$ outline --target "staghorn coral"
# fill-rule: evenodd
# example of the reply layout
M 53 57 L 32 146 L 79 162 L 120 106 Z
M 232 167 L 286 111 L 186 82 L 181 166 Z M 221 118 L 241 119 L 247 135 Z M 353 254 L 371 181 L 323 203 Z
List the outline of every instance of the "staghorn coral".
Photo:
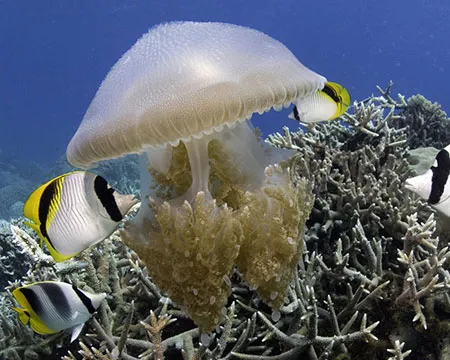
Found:
M 390 95 L 388 90 L 380 90 L 381 96 L 368 98 L 364 103 L 355 103 L 353 107 L 354 113 L 344 115 L 342 119 L 349 126 L 339 128 L 336 123 L 322 125 L 320 129 L 313 128 L 309 133 L 289 133 L 286 128 L 284 136 L 277 134 L 270 137 L 270 141 L 284 147 L 294 148 L 299 152 L 297 172 L 314 181 L 315 204 L 308 225 L 306 240 L 308 249 L 320 255 L 320 267 L 329 275 L 322 278 L 318 297 L 324 299 L 329 293 L 335 298 L 334 303 L 339 308 L 350 301 L 346 293 L 358 284 L 366 291 L 378 291 L 383 300 L 377 302 L 378 310 L 368 314 L 368 319 L 379 320 L 381 333 L 402 340 L 411 351 L 411 358 L 421 358 L 437 350 L 425 342 L 415 343 L 419 334 L 431 341 L 435 333 L 425 331 L 428 317 L 436 319 L 433 307 L 424 305 L 433 299 L 441 299 L 436 293 L 447 289 L 447 251 L 444 244 L 439 246 L 439 239 L 430 240 L 436 232 L 435 224 L 429 217 L 431 209 L 419 200 L 413 200 L 402 185 L 411 172 L 407 157 L 407 142 L 411 129 L 403 126 L 399 113 L 405 114 L 408 106 L 401 95 L 396 102 Z M 416 231 L 424 241 L 413 245 L 410 239 Z M 374 351 L 370 358 L 377 359 L 386 356 Z M 369 356 L 369 350 L 363 351 L 358 347 L 356 354 Z M 384 316 L 390 313 L 394 315 L 394 321 Z M 421 312 L 424 306 L 428 311 L 427 316 Z M 446 337 L 446 330 L 441 331 L 439 336 Z M 389 340 L 380 338 L 379 344 Z M 376 328 L 374 332 L 377 337 L 380 333 Z M 346 352 L 353 353 L 349 347 Z M 341 315 L 347 312 L 341 309 Z
M 446 147 L 450 142 L 450 121 L 448 120 L 446 112 L 441 109 L 441 105 L 437 103 L 433 103 L 420 94 L 409 97 L 407 101 L 407 106 L 399 114 L 398 126 L 402 127 L 407 126 L 409 127 L 408 145 L 413 149 L 420 147 L 425 147 L 432 146 L 439 149 Z
M 242 353 L 256 353 L 275 354 L 280 352 L 278 336 L 280 331 L 271 324 L 272 320 L 279 322 L 292 317 L 300 319 L 302 314 L 307 315 L 315 301 L 313 289 L 305 285 L 315 281 L 313 276 L 306 276 L 308 255 L 301 262 L 300 276 L 295 275 L 295 282 L 288 296 L 289 301 L 278 311 L 271 312 L 246 285 L 241 284 L 237 272 L 232 276 L 233 292 L 222 322 L 210 337 L 202 335 L 199 329 L 180 312 L 168 298 L 164 297 L 152 283 L 142 262 L 121 244 L 115 235 L 93 251 L 89 257 L 86 253 L 79 261 L 71 261 L 59 270 L 44 262 L 39 268 L 34 268 L 23 281 L 28 282 L 50 279 L 70 281 L 80 287 L 96 291 L 109 291 L 114 295 L 102 305 L 96 318 L 88 323 L 84 333 L 93 335 L 80 337 L 77 347 L 67 348 L 68 337 L 60 334 L 44 338 L 31 332 L 28 328 L 18 324 L 15 315 L 10 319 L 14 321 L 2 322 L 2 326 L 11 326 L 27 333 L 27 337 L 13 336 L 4 348 L 0 348 L 0 356 L 16 351 L 18 358 L 27 359 L 39 358 L 45 354 L 66 359 L 94 359 L 206 359 L 228 359 L 241 357 Z M 319 337 L 313 342 L 328 345 L 344 340 L 349 343 L 368 338 L 376 324 L 366 326 L 364 317 L 360 317 L 358 326 L 362 326 L 361 330 L 354 326 L 356 316 L 341 334 L 341 340 L 334 337 Z M 293 337 L 297 347 L 291 353 L 301 353 L 309 341 L 306 336 Z M 317 313 L 315 318 L 306 317 L 306 323 L 302 319 L 302 325 L 309 324 L 317 327 Z M 36 344 L 39 354 L 35 349 L 31 344 Z M 296 323 L 290 322 L 294 330 Z M 256 358 L 265 358 L 256 354 Z
M 94 319 L 88 323 L 79 341 L 68 348 L 68 338 L 62 334 L 44 338 L 32 333 L 3 308 L 5 316 L 0 321 L 2 333 L 8 334 L 0 344 L 0 357 L 13 359 L 60 358 L 67 360 L 82 359 L 269 359 L 388 359 L 448 359 L 450 340 L 448 322 L 450 315 L 450 303 L 448 295 L 448 250 L 431 210 L 425 203 L 410 196 L 401 184 L 411 171 L 407 159 L 407 129 L 398 124 L 398 113 L 405 109 L 401 96 L 395 102 L 386 90 L 381 95 L 356 104 L 354 112 L 341 119 L 348 126 L 341 126 L 337 122 L 318 125 L 308 132 L 288 132 L 271 136 L 272 142 L 299 152 L 290 165 L 293 184 L 301 184 L 305 177 L 311 181 L 315 198 L 311 215 L 307 223 L 305 238 L 299 246 L 302 252 L 294 278 L 279 310 L 270 309 L 242 279 L 238 271 L 234 270 L 229 277 L 231 293 L 220 323 L 208 337 L 153 283 L 152 274 L 135 253 L 124 246 L 117 233 L 97 247 L 61 268 L 45 261 L 42 254 L 34 256 L 36 262 L 24 282 L 59 278 L 94 291 L 106 291 L 111 294 Z M 30 240 L 18 222 L 16 231 L 20 244 L 28 244 Z M 9 298 L 6 294 L 1 300 L 9 308 Z M 234 191 L 233 199 L 243 199 L 239 192 Z
M 24 250 L 23 247 L 17 244 L 17 239 L 23 239 L 13 230 L 18 229 L 15 225 L 11 225 L 5 221 L 0 223 L 0 268 L 2 269 L 2 273 L 0 277 L 0 289 L 3 290 L 8 283 L 21 278 L 27 272 L 34 260 L 30 253 Z M 23 236 L 27 236 L 29 235 L 23 232 Z M 13 221 L 17 224 L 21 221 Z

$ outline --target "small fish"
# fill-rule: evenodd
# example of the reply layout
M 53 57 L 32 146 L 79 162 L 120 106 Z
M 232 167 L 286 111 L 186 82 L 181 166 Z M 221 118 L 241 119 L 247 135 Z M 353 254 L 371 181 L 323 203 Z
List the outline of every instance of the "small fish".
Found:
M 57 261 L 63 261 L 96 244 L 103 240 L 116 230 L 123 217 L 137 201 L 133 195 L 123 195 L 114 190 L 103 177 L 89 172 L 77 171 L 58 176 L 36 189 L 29 197 L 24 206 L 24 216 L 33 221 L 25 223 L 38 233 L 41 240 L 41 247 L 44 240 L 52 257 Z
M 332 82 L 327 82 L 322 90 L 320 90 L 313 94 L 304 98 L 298 100 L 295 105 L 292 112 L 289 114 L 289 118 L 294 119 L 303 123 L 311 123 L 329 120 L 332 120 L 342 115 L 347 109 L 350 104 L 350 95 L 347 89 L 336 83 Z
M 63 330 L 72 329 L 71 343 L 79 336 L 79 335 L 85 323 L 96 311 L 106 296 L 106 293 L 96 294 L 92 294 L 81 290 L 74 286 L 67 283 L 55 281 L 45 281 L 43 282 L 38 282 L 15 289 L 12 294 L 21 307 L 12 309 L 18 313 L 19 320 L 25 325 L 30 324 L 33 331 L 39 334 L 52 334 Z
M 428 202 L 434 208 L 446 216 L 450 218 L 450 183 L 448 180 L 450 173 L 450 145 L 439 151 L 439 152 L 436 156 L 435 161 L 431 168 L 421 175 L 407 179 L 404 186 L 409 190 L 415 193 Z

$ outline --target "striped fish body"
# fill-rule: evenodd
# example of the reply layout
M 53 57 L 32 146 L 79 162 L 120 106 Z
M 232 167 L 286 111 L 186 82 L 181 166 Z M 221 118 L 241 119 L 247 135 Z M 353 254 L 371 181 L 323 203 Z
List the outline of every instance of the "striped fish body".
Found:
M 19 315 L 20 321 L 25 325 L 29 323 L 31 327 L 36 333 L 43 334 L 52 334 L 63 330 L 70 329 L 74 330 L 72 341 L 78 336 L 84 324 L 96 311 L 105 297 L 106 293 L 96 294 L 92 294 L 81 290 L 74 286 L 63 282 L 47 281 L 30 284 L 16 289 L 12 293 L 16 300 L 20 304 L 21 308 L 13 308 Z
M 33 222 L 26 223 L 37 231 L 41 240 L 45 242 L 50 253 L 56 261 L 63 261 L 74 256 L 89 247 L 94 245 L 108 237 L 118 226 L 124 215 L 136 202 L 133 196 L 120 194 L 110 187 L 102 177 L 92 173 L 83 171 L 78 171 L 59 176 L 38 188 L 31 194 L 24 207 L 24 215 Z

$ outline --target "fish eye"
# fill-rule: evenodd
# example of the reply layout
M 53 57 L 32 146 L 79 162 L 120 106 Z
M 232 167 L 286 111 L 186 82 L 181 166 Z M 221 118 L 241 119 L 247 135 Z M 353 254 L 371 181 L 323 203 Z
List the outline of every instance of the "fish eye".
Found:
M 339 96 L 334 88 L 327 83 L 326 83 L 322 91 L 326 94 L 334 101 L 337 103 L 341 102 L 342 100 L 340 96 Z

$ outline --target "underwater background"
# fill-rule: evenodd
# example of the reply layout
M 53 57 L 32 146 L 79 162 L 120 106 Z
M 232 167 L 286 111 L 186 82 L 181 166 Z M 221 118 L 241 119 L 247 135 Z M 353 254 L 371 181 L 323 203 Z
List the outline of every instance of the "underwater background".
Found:
M 48 279 L 61 279 L 114 294 L 87 329 L 94 334 L 70 345 L 63 334 L 41 337 L 18 322 L 15 313 L 7 312 L 13 304 L 9 292 L 0 296 L 0 307 L 4 313 L 0 321 L 0 359 L 137 359 L 286 359 L 409 359 L 450 360 L 450 282 L 447 228 L 431 207 L 402 188 L 404 181 L 415 172 L 408 160 L 412 149 L 430 147 L 441 149 L 450 143 L 448 80 L 450 69 L 450 4 L 444 0 L 419 0 L 258 1 L 0 1 L 0 119 L 2 139 L 0 143 L 0 266 L 0 291 L 15 281 L 26 283 Z M 145 264 L 113 235 L 112 239 L 61 268 L 37 249 L 36 235 L 23 224 L 22 209 L 29 194 L 42 183 L 73 168 L 65 161 L 65 150 L 105 75 L 124 52 L 154 25 L 173 20 L 221 21 L 258 29 L 283 43 L 305 66 L 346 87 L 357 104 L 340 121 L 316 125 L 313 130 L 299 130 L 299 123 L 288 118 L 289 109 L 253 117 L 252 122 L 273 145 L 296 150 L 304 157 L 294 168 L 317 185 L 313 192 L 316 198 L 306 230 L 304 253 L 284 307 L 280 312 L 273 312 L 233 273 L 233 290 L 223 321 L 212 336 L 205 339 L 192 322 L 154 285 Z M 107 162 L 97 170 L 122 192 L 139 194 L 139 171 L 134 157 L 127 161 Z M 327 151 L 319 154 L 312 141 L 320 142 Z M 394 85 L 385 92 L 391 80 Z
M 1 120 L 3 137 L 0 146 L 2 160 L 33 161 L 48 165 L 64 154 L 65 148 L 78 126 L 101 81 L 114 63 L 141 35 L 154 25 L 167 21 L 181 20 L 229 22 L 254 28 L 266 33 L 285 44 L 306 66 L 334 81 L 345 85 L 354 99 L 364 99 L 372 93 L 375 85 L 385 85 L 390 80 L 407 96 L 419 93 L 449 109 L 450 103 L 446 80 L 449 76 L 450 51 L 447 45 L 450 34 L 450 4 L 444 0 L 353 1 L 343 0 L 321 2 L 309 1 L 206 1 L 132 1 L 0 1 L 0 18 Z M 282 125 L 296 126 L 284 113 L 268 115 L 255 123 L 266 135 L 280 129 Z
M 46 175 L 47 169 L 64 155 L 66 147 L 105 75 L 118 58 L 145 32 L 154 25 L 167 21 L 181 20 L 230 22 L 254 28 L 266 33 L 285 44 L 306 66 L 334 81 L 344 84 L 354 99 L 362 100 L 373 93 L 374 86 L 387 84 L 391 79 L 406 96 L 419 93 L 443 105 L 444 110 L 450 106 L 446 80 L 450 65 L 450 49 L 446 46 L 450 33 L 450 6 L 445 0 L 353 1 L 339 0 L 322 3 L 311 1 L 198 1 L 0 1 L 0 61 L 1 77 L 0 94 L 2 101 L 0 116 L 3 136 L 0 145 L 0 162 L 5 174 L 0 178 L 0 219 L 20 215 L 20 206 L 15 202 L 27 198 L 23 188 L 37 185 Z M 265 114 L 254 123 L 266 136 L 287 125 L 294 130 L 298 125 L 287 117 L 287 112 Z M 7 191 L 1 189 L 13 184 Z

